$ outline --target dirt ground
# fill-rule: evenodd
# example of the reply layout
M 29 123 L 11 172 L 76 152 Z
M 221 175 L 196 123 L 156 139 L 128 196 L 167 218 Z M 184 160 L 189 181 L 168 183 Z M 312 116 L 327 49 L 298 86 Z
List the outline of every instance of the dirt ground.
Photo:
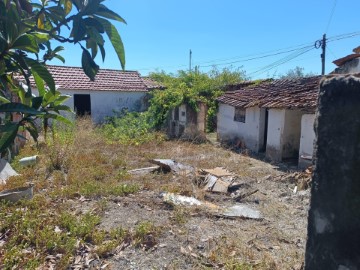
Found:
M 152 149 L 147 149 L 126 158 L 131 160 L 129 169 L 154 166 L 148 161 L 153 158 L 168 158 L 197 168 L 207 169 L 222 166 L 236 175 L 236 182 L 240 184 L 240 193 L 259 190 L 236 203 L 230 194 L 218 194 L 207 192 L 196 186 L 192 177 L 171 172 L 167 173 L 158 172 L 131 176 L 129 181 L 139 183 L 143 187 L 140 192 L 124 197 L 112 197 L 107 203 L 99 227 L 107 231 L 117 227 L 133 230 L 142 224 L 151 224 L 155 230 L 145 234 L 142 243 L 138 246 L 126 241 L 110 256 L 100 264 L 108 269 L 289 269 L 300 270 L 302 267 L 306 242 L 307 216 L 309 205 L 310 189 L 293 192 L 298 180 L 290 177 L 293 171 L 284 165 L 274 165 L 256 158 L 209 144 L 201 145 L 179 142 L 165 143 L 158 146 L 154 145 Z M 226 218 L 203 206 L 179 206 L 164 202 L 162 196 L 165 191 L 188 196 L 193 196 L 202 201 L 208 201 L 220 207 L 225 207 L 240 203 L 260 211 L 262 219 Z M 86 212 L 94 208 L 97 200 L 76 200 L 73 204 L 77 211 Z

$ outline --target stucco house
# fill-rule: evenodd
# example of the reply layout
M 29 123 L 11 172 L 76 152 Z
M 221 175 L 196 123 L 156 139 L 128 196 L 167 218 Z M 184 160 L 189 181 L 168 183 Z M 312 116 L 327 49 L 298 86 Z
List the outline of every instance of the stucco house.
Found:
M 192 107 L 186 104 L 183 104 L 173 109 L 170 113 L 168 117 L 168 124 L 167 133 L 170 138 L 179 138 L 199 140 L 204 140 L 206 137 L 205 133 L 206 131 L 206 122 L 207 108 L 206 103 L 198 102 L 198 110 L 193 109 Z
M 74 110 L 78 115 L 82 115 L 86 114 L 91 115 L 92 120 L 97 123 L 102 122 L 106 116 L 111 116 L 116 111 L 120 111 L 125 108 L 131 111 L 143 111 L 147 109 L 148 103 L 148 92 L 157 87 L 148 79 L 143 79 L 137 71 L 124 71 L 108 69 L 100 69 L 93 82 L 88 78 L 80 67 L 58 66 L 49 65 L 47 67 L 54 79 L 57 88 L 62 94 L 66 94 L 72 97 L 64 103 Z
M 219 105 L 219 109 L 217 117 L 217 130 L 219 141 L 239 140 L 240 145 L 256 152 L 265 152 L 267 157 L 275 161 L 282 161 L 288 159 L 298 159 L 300 168 L 308 165 L 311 161 L 315 136 L 314 129 L 315 111 L 317 103 L 320 76 L 303 78 L 275 80 L 263 81 L 247 85 L 243 83 L 235 90 L 228 91 L 218 99 Z

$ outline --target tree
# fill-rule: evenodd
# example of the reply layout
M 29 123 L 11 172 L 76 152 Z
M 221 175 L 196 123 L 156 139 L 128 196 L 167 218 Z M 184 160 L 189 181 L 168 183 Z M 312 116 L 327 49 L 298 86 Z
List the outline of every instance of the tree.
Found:
M 216 98 L 220 96 L 223 92 L 223 89 L 226 85 L 239 83 L 245 79 L 245 73 L 239 69 L 233 70 L 230 68 L 226 68 L 219 70 L 215 67 L 207 73 L 205 73 L 198 71 L 194 72 L 180 71 L 175 75 L 165 73 L 164 71 L 150 74 L 151 78 L 165 86 L 167 90 L 160 90 L 152 92 L 152 97 L 150 101 L 149 115 L 153 124 L 156 128 L 160 128 L 164 123 L 169 112 L 174 108 L 184 103 L 190 105 L 193 109 L 197 110 L 198 102 L 202 102 L 206 104 L 208 108 L 207 123 L 208 130 L 212 132 L 215 127 L 215 120 L 217 108 Z
M 22 119 L 17 122 L 8 121 L 0 127 L 0 152 L 4 151 L 14 140 L 19 130 L 28 130 L 36 141 L 38 137 L 38 131 L 34 123 L 35 119 L 42 118 L 46 130 L 48 119 L 53 119 L 66 122 L 69 121 L 60 115 L 60 111 L 71 110 L 62 104 L 68 97 L 63 95 L 55 89 L 55 83 L 45 64 L 55 58 L 65 62 L 64 58 L 58 53 L 64 49 L 61 45 L 53 48 L 53 43 L 69 43 L 79 45 L 82 51 L 81 65 L 84 71 L 91 80 L 95 80 L 99 67 L 94 60 L 99 51 L 103 59 L 105 60 L 104 35 L 107 35 L 118 57 L 123 69 L 125 65 L 125 57 L 123 44 L 120 36 L 116 28 L 109 20 L 114 20 L 122 23 L 126 23 L 122 17 L 109 9 L 103 4 L 104 0 L 0 0 L 0 112 L 11 113 L 16 112 L 22 114 Z M 35 82 L 39 95 L 34 97 L 32 90 L 31 76 Z M 9 92 L 19 96 L 20 102 L 12 102 L 9 98 Z
M 310 73 L 306 73 L 304 72 L 304 68 L 297 66 L 293 69 L 288 70 L 285 74 L 279 76 L 280 79 L 292 79 L 302 77 L 308 77 L 315 76 L 315 74 L 311 72 Z

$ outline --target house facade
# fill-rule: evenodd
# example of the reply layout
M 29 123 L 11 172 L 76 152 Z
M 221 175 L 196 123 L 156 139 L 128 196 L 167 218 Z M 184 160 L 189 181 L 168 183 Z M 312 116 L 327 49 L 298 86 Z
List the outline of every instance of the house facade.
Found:
M 74 110 L 77 115 L 90 115 L 93 121 L 97 123 L 103 122 L 106 116 L 111 116 L 116 112 L 126 109 L 129 111 L 143 111 L 147 109 L 148 103 L 148 92 L 154 87 L 148 87 L 147 83 L 140 75 L 137 71 L 125 71 L 106 69 L 101 69 L 96 76 L 95 81 L 92 81 L 88 78 L 80 67 L 56 66 L 46 66 L 54 79 L 57 88 L 62 94 L 66 94 L 72 96 L 64 103 Z
M 199 102 L 198 105 L 198 110 L 196 110 L 187 104 L 183 104 L 171 110 L 168 119 L 168 124 L 167 133 L 170 138 L 198 139 L 205 139 L 207 107 L 205 103 Z
M 289 159 L 297 159 L 300 167 L 306 166 L 312 157 L 314 138 L 315 138 L 313 126 L 315 117 L 315 110 L 317 101 L 320 76 L 285 80 L 276 80 L 259 82 L 245 87 L 241 86 L 236 90 L 228 91 L 218 99 L 219 103 L 218 122 L 218 137 L 220 141 L 231 141 L 238 140 L 237 144 L 247 148 L 255 152 L 264 152 L 269 159 L 276 161 L 281 161 Z

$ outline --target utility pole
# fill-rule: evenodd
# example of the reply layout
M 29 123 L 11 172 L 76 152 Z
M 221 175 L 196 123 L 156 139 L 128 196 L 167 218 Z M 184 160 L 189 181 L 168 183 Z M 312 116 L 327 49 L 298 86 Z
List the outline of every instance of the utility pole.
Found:
M 189 72 L 193 71 L 192 70 L 192 66 L 191 68 L 192 62 L 192 52 L 190 48 L 189 59 Z
M 323 34 L 322 45 L 321 43 L 322 51 L 321 57 L 322 61 L 322 75 L 325 75 L 325 62 L 326 46 L 326 34 Z
M 323 34 L 323 36 L 322 40 L 317 40 L 315 43 L 315 48 L 318 49 L 321 47 L 322 51 L 321 55 L 322 69 L 322 75 L 325 75 L 325 64 L 326 48 L 326 34 Z

